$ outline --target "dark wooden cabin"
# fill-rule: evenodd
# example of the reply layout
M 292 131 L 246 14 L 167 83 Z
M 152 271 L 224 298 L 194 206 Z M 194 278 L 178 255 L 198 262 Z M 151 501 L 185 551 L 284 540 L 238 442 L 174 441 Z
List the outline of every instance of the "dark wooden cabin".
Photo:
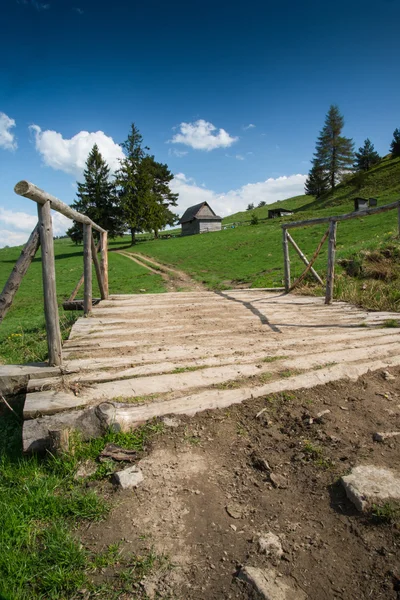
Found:
M 279 218 L 285 216 L 289 216 L 293 214 L 293 212 L 289 210 L 285 209 L 271 209 L 269 210 L 268 211 L 268 219 L 277 218 Z
M 182 236 L 186 235 L 190 235 L 216 231 L 221 231 L 221 226 L 222 218 L 216 215 L 207 202 L 203 202 L 187 209 L 179 221 L 182 227 Z
M 368 207 L 368 199 L 358 197 L 354 199 L 354 210 L 355 212 L 362 211 L 366 210 Z

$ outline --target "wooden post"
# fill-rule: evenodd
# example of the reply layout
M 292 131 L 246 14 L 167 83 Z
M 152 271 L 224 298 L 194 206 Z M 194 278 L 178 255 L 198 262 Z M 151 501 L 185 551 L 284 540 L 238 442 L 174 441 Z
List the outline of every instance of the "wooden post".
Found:
M 105 299 L 106 295 L 100 266 L 97 255 L 98 250 L 92 235 L 91 240 L 91 245 L 92 257 L 95 268 L 96 276 L 100 292 L 101 299 Z
M 83 227 L 84 258 L 84 316 L 87 317 L 92 309 L 92 254 L 91 249 L 92 229 L 91 224 L 84 224 Z
M 291 291 L 301 283 L 309 271 L 316 260 L 324 243 L 327 238 L 329 234 L 329 229 L 328 229 L 323 236 L 321 240 L 318 245 L 318 246 L 306 268 L 300 276 L 291 286 L 290 291 Z
M 284 264 L 284 278 L 285 292 L 288 293 L 290 289 L 290 261 L 288 241 L 288 234 L 287 230 L 283 227 L 283 242 Z
M 307 258 L 301 250 L 297 244 L 288 232 L 287 233 L 287 238 L 289 242 L 290 242 L 297 253 L 306 266 L 307 267 L 309 267 L 309 269 L 313 275 L 320 285 L 323 285 L 323 282 L 321 278 L 318 274 L 313 268 L 312 265 L 310 267 L 310 263 Z
M 40 238 L 42 253 L 42 273 L 44 296 L 44 304 L 49 362 L 50 366 L 58 366 L 62 364 L 62 348 L 57 299 L 53 235 L 50 202 L 48 201 L 42 205 L 38 204 L 38 214 Z
M 109 295 L 108 272 L 108 234 L 106 230 L 100 234 L 101 252 L 101 262 L 100 267 L 101 271 L 105 297 L 104 299 L 107 299 Z
M 400 238 L 400 201 L 398 204 L 398 232 Z
M 331 220 L 329 228 L 329 235 L 328 258 L 327 279 L 326 283 L 326 287 L 325 304 L 331 304 L 333 297 L 334 274 L 335 266 L 336 242 L 337 222 Z
M 10 307 L 30 264 L 38 249 L 40 244 L 39 223 L 32 232 L 27 242 L 23 248 L 19 257 L 0 295 L 0 324 Z

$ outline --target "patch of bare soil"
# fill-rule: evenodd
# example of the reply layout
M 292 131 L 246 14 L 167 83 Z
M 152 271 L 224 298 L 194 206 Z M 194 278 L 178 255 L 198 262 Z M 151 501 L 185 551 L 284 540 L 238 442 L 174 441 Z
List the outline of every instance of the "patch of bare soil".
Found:
M 139 464 L 145 479 L 135 491 L 111 491 L 113 508 L 107 522 L 94 525 L 83 535 L 83 543 L 98 550 L 111 543 L 122 541 L 124 550 L 144 555 L 152 550 L 168 557 L 169 569 L 150 574 L 142 583 L 137 598 L 175 598 L 179 600 L 242 600 L 254 597 L 248 585 L 235 577 L 242 565 L 266 568 L 272 564 L 270 558 L 260 552 L 258 538 L 269 531 L 279 536 L 284 554 L 274 565 L 288 583 L 304 591 L 310 600 L 397 599 L 400 593 L 400 525 L 379 523 L 369 515 L 361 515 L 347 499 L 339 481 L 354 465 L 367 464 L 400 469 L 400 438 L 393 438 L 384 443 L 373 442 L 373 432 L 400 430 L 400 372 L 399 368 L 391 370 L 395 380 L 386 380 L 382 372 L 370 373 L 355 382 L 342 381 L 292 393 L 281 393 L 224 410 L 209 411 L 192 418 L 180 418 L 177 427 L 166 426 Z
M 206 289 L 201 283 L 194 280 L 185 272 L 169 267 L 160 263 L 152 258 L 135 253 L 120 251 L 116 251 L 120 254 L 132 260 L 141 266 L 161 276 L 167 288 L 167 292 L 186 291 L 201 291 Z

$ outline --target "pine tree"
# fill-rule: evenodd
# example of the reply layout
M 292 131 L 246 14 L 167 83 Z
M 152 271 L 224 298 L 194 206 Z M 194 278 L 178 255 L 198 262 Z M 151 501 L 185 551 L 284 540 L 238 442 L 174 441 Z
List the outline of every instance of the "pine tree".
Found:
M 141 163 L 141 168 L 149 173 L 151 178 L 151 199 L 148 210 L 146 230 L 153 231 L 157 239 L 159 230 L 164 228 L 168 225 L 173 226 L 178 218 L 169 208 L 177 206 L 178 195 L 172 192 L 169 185 L 173 178 L 173 176 L 167 165 L 155 161 L 154 156 L 146 156 Z
M 77 183 L 78 190 L 77 195 L 77 200 L 71 204 L 72 208 L 87 216 L 103 228 L 107 230 L 110 238 L 114 238 L 123 234 L 125 227 L 122 211 L 119 205 L 114 183 L 109 178 L 110 174 L 110 170 L 106 162 L 103 158 L 96 143 L 89 154 L 84 172 L 84 183 Z M 75 243 L 81 243 L 83 236 L 82 226 L 74 222 L 74 225 L 66 232 Z M 93 233 L 96 237 L 97 233 L 94 229 Z
M 354 160 L 353 143 L 351 139 L 341 136 L 341 132 L 344 125 L 344 119 L 337 106 L 331 105 L 326 117 L 324 126 L 318 138 L 316 146 L 315 159 L 317 163 L 321 165 L 324 170 L 328 175 L 329 184 L 331 189 L 334 189 L 340 178 L 342 171 L 351 168 Z
M 393 134 L 393 139 L 391 143 L 390 149 L 393 158 L 398 157 L 400 157 L 400 129 L 396 128 Z
M 254 203 L 250 203 L 250 205 L 249 203 L 246 209 L 247 211 L 255 209 L 254 208 Z
M 368 138 L 364 141 L 364 146 L 359 148 L 359 151 L 355 153 L 355 157 L 354 168 L 358 171 L 368 171 L 373 165 L 377 164 L 380 160 L 379 154 L 375 151 L 374 146 Z
M 315 161 L 310 171 L 307 179 L 305 185 L 305 195 L 312 195 L 318 198 L 329 188 L 328 176 L 321 165 Z
M 136 243 L 135 237 L 137 233 L 146 229 L 146 208 L 150 200 L 151 188 L 151 175 L 143 170 L 140 173 L 140 166 L 146 154 L 147 147 L 142 148 L 143 138 L 136 126 L 132 123 L 130 132 L 126 141 L 121 144 L 125 152 L 125 158 L 120 161 L 120 168 L 116 174 L 116 184 L 118 188 L 119 197 L 127 225 L 131 233 L 132 244 Z

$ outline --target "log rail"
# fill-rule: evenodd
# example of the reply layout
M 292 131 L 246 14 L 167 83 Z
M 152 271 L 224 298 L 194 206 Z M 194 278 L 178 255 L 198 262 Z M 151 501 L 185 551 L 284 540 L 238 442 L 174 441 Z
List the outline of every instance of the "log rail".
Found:
M 325 304 L 331 304 L 333 297 L 336 246 L 337 226 L 339 222 L 357 218 L 361 218 L 397 209 L 398 211 L 398 219 L 399 237 L 400 235 L 400 200 L 378 207 L 367 208 L 366 210 L 349 213 L 341 215 L 324 217 L 301 221 L 286 222 L 281 225 L 283 232 L 284 273 L 285 289 L 287 294 L 301 283 L 306 275 L 310 271 L 319 283 L 323 283 L 320 277 L 313 268 L 313 265 L 320 252 L 325 241 L 328 239 L 328 260 L 326 281 Z M 310 261 L 306 257 L 287 230 L 290 229 L 323 224 L 328 223 L 329 228 L 324 234 L 315 252 Z M 290 243 L 307 267 L 293 284 L 291 284 L 289 244 Z
M 76 211 L 55 197 L 42 190 L 28 181 L 21 181 L 13 188 L 16 193 L 37 203 L 38 217 L 38 223 L 26 243 L 0 295 L 0 324 L 9 309 L 32 260 L 40 245 L 42 250 L 42 274 L 44 297 L 44 306 L 49 362 L 49 366 L 60 366 L 62 362 L 62 344 L 57 299 L 53 233 L 51 208 L 83 226 L 83 235 L 84 273 L 69 300 L 70 304 L 74 299 L 83 283 L 84 291 L 83 308 L 85 317 L 90 314 L 92 306 L 92 260 L 95 267 L 95 271 L 100 291 L 101 299 L 108 299 L 108 277 L 107 232 L 88 217 Z M 100 235 L 99 243 L 96 247 L 92 233 L 95 229 Z M 99 262 L 97 254 L 100 249 L 101 259 Z

